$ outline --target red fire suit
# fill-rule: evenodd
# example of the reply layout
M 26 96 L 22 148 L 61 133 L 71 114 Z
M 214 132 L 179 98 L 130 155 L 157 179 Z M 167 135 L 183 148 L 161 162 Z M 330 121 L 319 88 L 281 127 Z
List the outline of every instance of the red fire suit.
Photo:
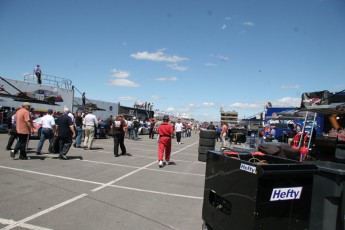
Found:
M 171 137 L 173 134 L 173 127 L 167 122 L 163 122 L 158 126 L 158 130 L 157 132 L 160 136 L 158 143 L 158 160 L 161 161 L 163 160 L 164 152 L 165 149 L 165 160 L 168 161 L 170 160 L 171 150 Z

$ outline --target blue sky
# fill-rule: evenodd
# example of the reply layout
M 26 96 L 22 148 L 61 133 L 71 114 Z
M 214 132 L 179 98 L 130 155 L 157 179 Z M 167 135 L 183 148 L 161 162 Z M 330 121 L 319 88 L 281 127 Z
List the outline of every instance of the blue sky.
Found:
M 88 98 L 113 102 L 119 102 L 123 105 L 132 106 L 138 100 L 154 103 L 154 109 L 174 113 L 189 114 L 201 121 L 220 120 L 219 108 L 238 111 L 240 119 L 261 112 L 265 104 L 269 101 L 275 106 L 299 106 L 302 93 L 321 90 L 338 91 L 345 89 L 345 0 L 227 0 L 105 0 L 101 1 L 91 0 L 0 0 L 0 75 L 7 78 L 23 80 L 23 74 L 32 72 L 36 64 L 40 64 L 44 74 L 71 79 L 78 89 L 85 92 Z

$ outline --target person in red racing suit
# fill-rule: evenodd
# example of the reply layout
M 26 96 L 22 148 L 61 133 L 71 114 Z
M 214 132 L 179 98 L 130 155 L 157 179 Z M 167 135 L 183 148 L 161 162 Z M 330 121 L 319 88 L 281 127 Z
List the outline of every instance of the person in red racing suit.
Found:
M 163 118 L 163 122 L 158 126 L 158 130 L 157 132 L 159 136 L 158 145 L 158 155 L 159 167 L 162 168 L 166 163 L 168 166 L 169 162 L 171 153 L 171 137 L 173 134 L 173 129 L 171 125 L 169 123 L 169 116 L 165 115 Z M 165 150 L 165 163 L 163 163 L 163 158 L 164 152 Z

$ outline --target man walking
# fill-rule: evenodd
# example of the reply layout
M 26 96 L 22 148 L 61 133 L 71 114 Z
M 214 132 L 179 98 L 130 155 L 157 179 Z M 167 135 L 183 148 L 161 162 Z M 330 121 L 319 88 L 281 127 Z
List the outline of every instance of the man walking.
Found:
M 48 109 L 48 113 L 46 115 L 42 117 L 41 122 L 41 128 L 42 126 L 40 140 L 37 146 L 36 154 L 38 155 L 42 155 L 42 148 L 44 143 L 46 139 L 49 139 L 49 143 L 51 143 L 53 139 L 54 135 L 54 134 L 56 131 L 55 120 L 52 115 L 53 111 L 52 109 Z
M 154 137 L 154 135 L 155 131 L 154 133 L 155 122 L 153 118 L 151 118 L 149 124 L 149 138 L 153 139 Z
M 58 128 L 56 133 L 55 131 L 55 135 L 57 135 L 59 139 L 60 151 L 59 159 L 63 160 L 67 160 L 66 156 L 72 144 L 72 140 L 75 136 L 75 132 L 73 123 L 71 117 L 68 116 L 68 112 L 63 112 L 65 113 L 61 116 L 57 118 L 56 123 Z
M 95 132 L 95 128 L 98 127 L 98 123 L 97 118 L 93 113 L 92 115 L 92 110 L 86 110 L 87 115 L 84 118 L 85 132 L 84 145 L 84 149 L 89 150 L 91 150 L 93 142 Z
M 170 116 L 166 115 L 163 117 L 163 121 L 158 127 L 158 133 L 159 137 L 158 144 L 158 157 L 159 167 L 162 168 L 165 164 L 169 165 L 170 158 L 171 152 L 171 136 L 173 133 L 173 128 L 169 123 L 169 117 Z M 164 153 L 165 151 L 165 163 L 163 163 L 163 159 Z
M 135 117 L 134 117 L 132 122 L 133 130 L 132 129 L 133 133 L 133 138 L 134 140 L 138 140 L 138 132 L 140 125 L 140 121 Z
M 17 111 L 15 117 L 16 115 L 16 126 L 17 134 L 19 139 L 15 146 L 14 150 L 11 150 L 10 154 L 11 158 L 14 158 L 18 151 L 20 151 L 20 154 L 19 159 L 24 160 L 30 159 L 27 156 L 26 150 L 27 142 L 28 144 L 30 134 L 33 134 L 33 128 L 32 123 L 29 112 L 31 104 L 27 102 L 22 103 L 22 108 Z
M 220 135 L 222 143 L 222 147 L 226 147 L 226 136 L 228 131 L 228 127 L 226 123 L 227 122 L 222 122 L 221 132 Z
M 183 129 L 183 125 L 180 120 L 179 118 L 175 125 L 175 130 L 177 142 L 177 144 L 181 144 L 181 137 Z
M 17 139 L 16 122 L 16 111 L 18 111 L 18 109 L 13 111 L 13 115 L 12 113 L 8 116 L 10 116 L 9 123 L 9 127 L 8 125 L 9 131 L 9 139 L 6 148 L 6 150 L 13 150 L 12 147 L 13 144 L 15 139 Z
M 81 115 L 81 112 L 77 112 L 76 115 L 75 120 L 74 118 L 76 133 L 76 138 L 74 142 L 74 147 L 76 148 L 80 148 L 81 146 L 82 132 L 83 132 L 82 128 L 83 124 L 83 119 Z
M 131 118 L 129 118 L 127 119 L 127 123 L 126 134 L 128 139 L 131 139 L 131 137 L 133 129 L 133 122 Z
M 120 145 L 121 150 L 121 154 L 124 155 L 126 154 L 126 148 L 124 144 L 124 140 L 125 132 L 127 127 L 126 123 L 121 115 L 114 117 L 114 121 L 112 125 L 114 142 L 114 156 L 117 157 L 119 156 L 118 151 Z

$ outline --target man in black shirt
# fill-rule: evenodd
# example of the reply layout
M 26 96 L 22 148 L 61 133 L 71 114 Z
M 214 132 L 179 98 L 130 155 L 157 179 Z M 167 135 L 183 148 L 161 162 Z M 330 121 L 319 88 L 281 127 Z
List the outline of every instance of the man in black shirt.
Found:
M 76 135 L 71 117 L 68 116 L 68 112 L 65 112 L 64 114 L 57 119 L 56 123 L 58 127 L 58 129 L 56 135 L 57 135 L 59 139 L 60 151 L 59 159 L 67 160 L 65 159 L 67 159 L 66 155 L 68 152 L 72 144 L 72 138 L 75 138 Z
M 75 124 L 76 138 L 73 145 L 74 145 L 75 148 L 81 148 L 81 142 L 83 129 L 82 131 L 83 119 L 81 116 L 81 112 L 77 112 L 76 115 L 75 120 Z
M 118 151 L 119 146 L 120 146 L 122 154 L 122 155 L 126 154 L 126 148 L 124 144 L 124 137 L 127 126 L 126 123 L 121 115 L 114 117 L 114 121 L 112 125 L 114 142 L 114 156 L 117 157 L 119 156 Z
M 208 125 L 207 130 L 216 130 L 215 126 L 214 126 L 213 122 L 210 122 L 209 127 Z
M 86 99 L 85 92 L 83 92 L 82 97 L 82 104 L 84 107 L 86 103 Z

